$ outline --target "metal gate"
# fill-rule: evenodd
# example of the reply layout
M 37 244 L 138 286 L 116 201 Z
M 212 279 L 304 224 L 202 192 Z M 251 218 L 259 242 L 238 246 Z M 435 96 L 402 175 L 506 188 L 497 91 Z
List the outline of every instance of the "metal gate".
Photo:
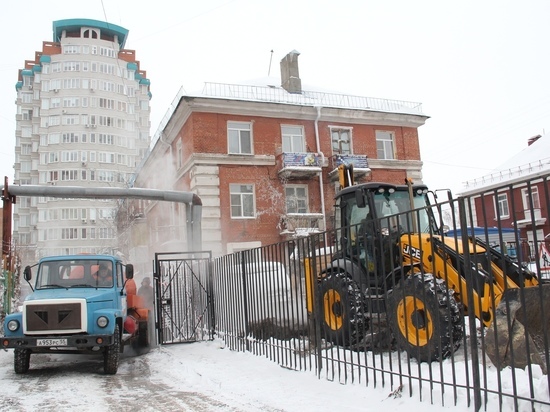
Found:
M 211 291 L 211 252 L 193 252 L 155 253 L 154 277 L 156 304 L 156 326 L 158 337 L 158 342 L 162 344 L 192 342 L 212 338 L 214 329 Z

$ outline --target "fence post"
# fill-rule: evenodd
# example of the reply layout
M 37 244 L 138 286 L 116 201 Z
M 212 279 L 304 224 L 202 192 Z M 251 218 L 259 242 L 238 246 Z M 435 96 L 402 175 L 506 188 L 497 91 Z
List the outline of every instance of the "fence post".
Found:
M 213 260 L 211 254 L 210 254 L 207 265 L 208 271 L 207 278 L 208 276 L 207 287 L 208 287 L 207 294 L 207 306 L 209 314 L 211 327 L 209 329 L 209 340 L 212 340 L 214 337 L 216 329 L 216 315 L 214 301 L 214 294 L 213 271 Z
M 323 315 L 319 312 L 321 307 L 320 299 L 318 291 L 319 284 L 318 279 L 319 274 L 317 268 L 318 270 L 316 251 L 318 244 L 316 240 L 317 236 L 311 236 L 307 238 L 307 259 L 303 259 L 306 264 L 305 270 L 306 282 L 306 291 L 309 282 L 308 311 L 308 320 L 310 332 L 310 337 L 312 337 L 315 349 L 317 370 L 317 375 L 320 376 L 322 369 L 322 351 L 321 328 L 320 321 Z
M 243 297 L 244 319 L 244 326 L 245 334 L 246 350 L 250 352 L 250 342 L 247 338 L 249 335 L 248 307 L 248 300 L 247 295 L 248 297 L 247 284 L 247 277 L 246 264 L 247 266 L 246 253 L 244 253 L 248 251 L 242 251 L 238 253 L 240 254 L 241 268 L 243 291 Z
M 470 258 L 469 247 L 467 216 L 465 204 L 466 200 L 464 197 L 459 197 L 457 200 L 459 208 L 459 217 L 462 236 L 462 242 L 464 257 L 464 274 L 466 285 L 466 289 L 467 299 L 472 309 L 468 311 L 470 342 L 471 363 L 474 392 L 474 406 L 476 411 L 481 410 L 481 386 L 480 367 L 477 343 L 476 317 L 473 309 L 474 305 L 474 296 L 473 291 L 474 283 L 472 275 L 472 263 Z

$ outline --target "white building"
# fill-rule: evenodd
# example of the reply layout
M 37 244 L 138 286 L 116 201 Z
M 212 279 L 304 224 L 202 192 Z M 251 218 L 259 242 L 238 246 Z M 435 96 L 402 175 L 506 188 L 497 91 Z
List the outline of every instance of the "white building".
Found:
M 101 187 L 105 186 L 126 187 L 150 144 L 150 83 L 136 58 L 135 51 L 124 49 L 129 30 L 112 24 L 89 19 L 70 19 L 53 22 L 53 42 L 44 41 L 42 51 L 36 52 L 34 60 L 26 60 L 16 85 L 17 99 L 15 163 L 14 185 L 56 185 Z M 13 237 L 16 250 L 27 265 L 40 256 L 62 253 L 113 253 L 124 247 L 117 243 L 117 230 L 114 219 L 117 208 L 117 200 L 20 197 L 14 206 Z

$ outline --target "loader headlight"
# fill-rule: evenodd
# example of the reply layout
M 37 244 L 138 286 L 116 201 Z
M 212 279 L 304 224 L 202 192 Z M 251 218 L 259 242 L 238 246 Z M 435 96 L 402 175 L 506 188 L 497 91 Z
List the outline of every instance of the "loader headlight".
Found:
M 20 325 L 19 326 L 19 322 L 16 320 L 11 320 L 7 323 L 7 327 L 9 331 L 14 332 L 18 330 Z
M 97 325 L 101 328 L 103 328 L 107 326 L 109 322 L 108 318 L 104 316 L 100 316 L 97 320 Z

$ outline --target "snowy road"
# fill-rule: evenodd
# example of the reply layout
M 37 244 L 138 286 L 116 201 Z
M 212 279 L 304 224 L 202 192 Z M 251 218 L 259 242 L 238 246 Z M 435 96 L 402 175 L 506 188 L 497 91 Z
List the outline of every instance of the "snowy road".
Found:
M 194 390 L 200 377 L 195 371 L 187 369 L 184 377 L 176 379 L 170 368 L 164 369 L 170 363 L 176 371 L 183 363 L 177 360 L 168 361 L 172 354 L 170 349 L 159 348 L 146 355 L 123 358 L 117 375 L 102 375 L 102 358 L 76 355 L 32 355 L 31 360 L 31 369 L 27 375 L 16 375 L 13 371 L 13 351 L 0 353 L 0 411 L 55 411 L 83 410 L 106 411 L 250 411 L 280 411 L 258 401 L 211 390 L 212 381 L 199 386 L 199 391 Z M 183 348 L 172 347 L 172 352 Z
M 330 410 L 357 411 L 428 412 L 446 410 L 457 412 L 468 411 L 466 399 L 461 398 L 456 407 L 450 402 L 443 407 L 437 403 L 431 405 L 427 397 L 425 402 L 419 402 L 418 397 L 409 398 L 407 384 L 398 392 L 387 385 L 342 384 L 317 377 L 313 371 L 294 371 L 283 368 L 264 357 L 229 350 L 220 339 L 215 341 L 171 345 L 155 348 L 145 355 L 122 358 L 117 375 L 104 375 L 102 358 L 76 355 L 31 355 L 30 371 L 24 375 L 16 375 L 13 370 L 13 351 L 0 351 L 0 411 L 18 412 L 37 411 L 86 411 L 101 412 L 172 411 L 295 412 L 317 412 Z

